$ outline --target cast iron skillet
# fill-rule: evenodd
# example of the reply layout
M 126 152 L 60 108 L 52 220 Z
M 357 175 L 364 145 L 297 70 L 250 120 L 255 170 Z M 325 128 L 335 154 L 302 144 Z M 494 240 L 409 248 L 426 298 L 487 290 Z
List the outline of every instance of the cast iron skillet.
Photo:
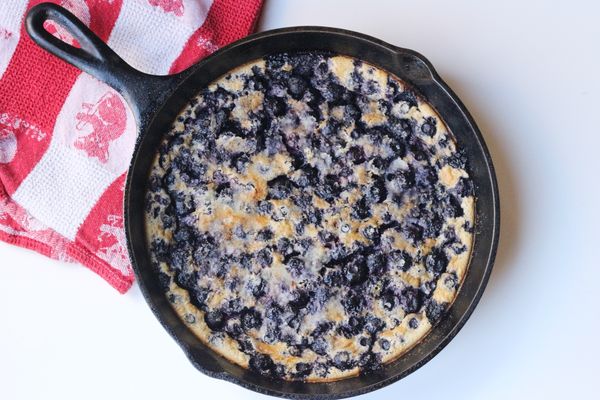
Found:
M 465 323 L 481 297 L 491 271 L 497 247 L 499 230 L 499 208 L 497 184 L 491 159 L 480 132 L 462 103 L 440 78 L 429 61 L 414 51 L 399 48 L 362 34 L 338 29 L 319 27 L 296 27 L 269 31 L 247 37 L 220 50 L 179 74 L 167 76 L 154 76 L 137 71 L 126 63 L 71 13 L 57 5 L 45 3 L 32 8 L 26 18 L 27 31 L 33 40 L 46 50 L 110 85 L 122 94 L 133 110 L 139 129 L 139 135 L 128 174 L 125 193 L 125 228 L 131 261 L 142 292 L 151 308 L 164 327 L 179 344 L 194 365 L 207 375 L 232 382 L 255 391 L 279 397 L 333 399 L 362 394 L 382 387 L 401 379 L 427 362 L 453 338 Z M 152 270 L 145 238 L 144 203 L 148 173 L 162 136 L 189 99 L 215 79 L 237 66 L 274 52 L 312 51 L 332 52 L 359 58 L 393 73 L 410 84 L 437 110 L 468 156 L 468 171 L 474 182 L 476 194 L 476 220 L 473 249 L 469 269 L 456 300 L 445 317 L 418 345 L 395 361 L 384 366 L 380 371 L 331 383 L 286 382 L 264 377 L 229 362 L 203 345 L 176 315 L 159 286 L 157 278 Z M 69 30 L 80 44 L 81 48 L 71 47 L 50 34 L 42 27 L 45 20 L 52 20 Z

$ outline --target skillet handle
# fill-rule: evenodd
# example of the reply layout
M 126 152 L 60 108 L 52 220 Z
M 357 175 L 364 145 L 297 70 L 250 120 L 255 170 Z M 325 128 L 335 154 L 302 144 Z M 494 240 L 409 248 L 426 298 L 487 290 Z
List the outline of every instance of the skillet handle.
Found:
M 64 8 L 52 3 L 42 3 L 29 10 L 26 19 L 26 30 L 33 41 L 45 50 L 106 83 L 122 94 L 132 109 L 137 120 L 140 131 L 147 126 L 153 116 L 168 97 L 185 77 L 186 73 L 165 76 L 149 75 L 137 70 L 129 65 L 110 48 L 82 22 L 70 12 Z M 48 32 L 43 25 L 48 19 L 66 29 L 77 41 L 82 48 L 75 47 L 62 41 Z

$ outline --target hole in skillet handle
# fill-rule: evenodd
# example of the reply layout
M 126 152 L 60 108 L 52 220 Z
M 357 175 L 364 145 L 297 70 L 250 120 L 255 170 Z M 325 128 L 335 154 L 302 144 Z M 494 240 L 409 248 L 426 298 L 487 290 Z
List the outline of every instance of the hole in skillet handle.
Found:
M 153 116 L 179 84 L 189 75 L 190 69 L 179 74 L 163 76 L 151 75 L 141 72 L 130 66 L 73 14 L 61 6 L 51 3 L 42 3 L 30 9 L 26 17 L 25 23 L 27 32 L 33 41 L 45 50 L 109 85 L 122 94 L 132 109 L 138 123 L 138 127 L 141 133 L 148 126 Z M 80 45 L 81 49 L 64 42 L 47 31 L 43 24 L 48 20 L 52 21 L 70 33 Z

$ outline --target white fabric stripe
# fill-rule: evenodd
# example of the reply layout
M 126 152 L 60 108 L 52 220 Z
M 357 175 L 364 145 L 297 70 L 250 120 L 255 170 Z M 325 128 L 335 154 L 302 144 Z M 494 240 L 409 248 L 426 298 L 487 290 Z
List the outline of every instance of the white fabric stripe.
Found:
M 16 48 L 20 37 L 20 27 L 28 1 L 24 0 L 15 1 L 9 0 L 0 2 L 0 77 L 1 79 L 8 66 Z
M 80 74 L 71 89 L 62 107 L 54 127 L 53 139 L 59 135 L 62 139 L 63 145 L 72 148 L 77 151 L 74 143 L 86 136 L 97 135 L 97 142 L 107 142 L 106 159 L 101 161 L 98 153 L 94 156 L 88 156 L 102 164 L 103 168 L 111 172 L 116 178 L 126 171 L 129 165 L 135 143 L 137 130 L 134 117 L 124 100 L 117 92 L 102 82 L 87 74 Z M 84 149 L 79 148 L 78 153 L 85 153 Z
M 204 22 L 213 0 L 189 0 L 182 3 L 184 8 L 183 14 L 179 16 L 172 12 L 166 12 L 159 6 L 152 6 L 148 0 L 124 0 L 120 13 L 107 43 L 132 66 L 146 73 L 162 75 L 167 74 L 172 64 L 180 54 L 189 38 Z
M 103 168 L 93 160 L 66 147 L 54 139 L 40 161 L 22 183 L 14 194 L 13 199 L 34 217 L 43 222 L 60 234 L 71 240 L 75 239 L 79 227 L 99 198 L 99 194 L 103 193 L 116 178 L 113 174 Z

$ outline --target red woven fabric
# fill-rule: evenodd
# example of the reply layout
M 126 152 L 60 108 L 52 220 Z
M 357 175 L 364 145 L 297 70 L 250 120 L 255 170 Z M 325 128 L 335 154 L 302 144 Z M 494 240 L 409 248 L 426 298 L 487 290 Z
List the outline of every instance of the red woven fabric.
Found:
M 134 280 L 125 245 L 122 200 L 125 175 L 135 140 L 136 129 L 132 114 L 121 96 L 104 84 L 49 54 L 34 44 L 26 34 L 22 22 L 27 10 L 42 1 L 8 0 L 0 3 L 0 240 L 36 251 L 49 257 L 81 263 L 101 276 L 120 292 L 125 292 Z M 54 0 L 76 15 L 130 64 L 146 73 L 161 74 L 179 72 L 221 47 L 250 33 L 254 29 L 263 0 Z M 63 40 L 72 43 L 72 37 L 60 27 L 48 22 L 47 29 Z

